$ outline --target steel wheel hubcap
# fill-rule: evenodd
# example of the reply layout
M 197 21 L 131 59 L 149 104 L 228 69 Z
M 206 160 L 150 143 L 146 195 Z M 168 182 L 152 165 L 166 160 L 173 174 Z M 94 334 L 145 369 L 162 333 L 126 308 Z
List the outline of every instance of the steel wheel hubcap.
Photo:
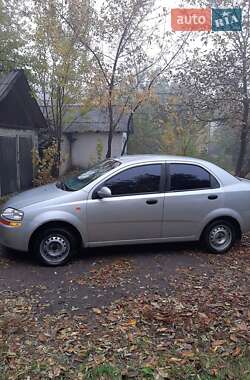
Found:
M 52 235 L 42 240 L 40 247 L 40 252 L 42 256 L 46 261 L 55 263 L 56 262 L 60 262 L 64 260 L 68 255 L 70 251 L 70 245 L 69 240 L 65 237 L 61 235 Z
M 232 240 L 232 233 L 231 228 L 225 225 L 219 225 L 217 226 L 216 226 L 210 231 L 209 238 L 210 245 L 217 251 L 221 251 L 227 248 L 231 244 Z

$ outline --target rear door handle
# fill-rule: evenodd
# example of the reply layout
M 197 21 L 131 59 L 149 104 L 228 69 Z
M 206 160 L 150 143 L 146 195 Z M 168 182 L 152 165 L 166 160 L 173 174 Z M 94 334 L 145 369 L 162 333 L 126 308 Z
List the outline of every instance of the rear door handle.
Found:
M 149 205 L 157 204 L 158 200 L 154 199 L 150 199 L 145 202 Z
M 218 195 L 214 195 L 216 194 L 212 195 L 209 195 L 208 198 L 210 200 L 214 200 L 218 198 Z

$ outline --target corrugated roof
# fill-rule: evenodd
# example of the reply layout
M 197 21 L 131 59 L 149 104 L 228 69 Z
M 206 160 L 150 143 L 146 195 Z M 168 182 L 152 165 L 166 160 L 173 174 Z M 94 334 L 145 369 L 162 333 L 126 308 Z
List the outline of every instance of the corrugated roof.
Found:
M 107 109 L 95 108 L 84 114 L 80 112 L 80 110 L 76 111 L 76 115 L 73 121 L 66 126 L 64 130 L 65 133 L 72 133 L 76 132 L 80 133 L 91 132 L 109 132 L 109 120 L 108 113 Z M 129 115 L 124 113 L 120 118 L 120 113 L 118 110 L 114 110 L 114 123 L 119 119 L 119 121 L 115 130 L 117 132 L 127 132 L 127 126 Z

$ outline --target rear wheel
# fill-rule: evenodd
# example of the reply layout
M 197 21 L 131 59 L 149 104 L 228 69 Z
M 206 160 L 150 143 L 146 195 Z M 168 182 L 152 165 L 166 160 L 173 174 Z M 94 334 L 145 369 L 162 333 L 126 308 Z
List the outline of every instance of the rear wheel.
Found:
M 233 223 L 226 220 L 220 219 L 222 220 L 217 220 L 208 225 L 205 229 L 203 233 L 203 239 L 202 239 L 206 246 L 209 251 L 213 253 L 224 253 L 228 251 L 234 244 L 236 240 L 237 234 L 236 228 Z
M 59 266 L 64 264 L 68 262 L 71 258 L 75 252 L 77 244 L 76 239 L 73 233 L 65 228 L 61 227 L 54 227 L 50 228 L 46 228 L 38 233 L 33 240 L 32 250 L 36 255 L 41 263 L 50 266 Z

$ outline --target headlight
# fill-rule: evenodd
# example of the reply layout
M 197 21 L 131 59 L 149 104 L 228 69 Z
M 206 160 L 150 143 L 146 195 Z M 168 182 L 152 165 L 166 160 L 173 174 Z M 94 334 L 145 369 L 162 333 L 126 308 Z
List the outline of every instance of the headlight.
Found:
M 17 210 L 13 208 L 7 208 L 1 213 L 1 217 L 8 220 L 13 221 L 22 221 L 23 219 L 24 214 L 23 211 Z

